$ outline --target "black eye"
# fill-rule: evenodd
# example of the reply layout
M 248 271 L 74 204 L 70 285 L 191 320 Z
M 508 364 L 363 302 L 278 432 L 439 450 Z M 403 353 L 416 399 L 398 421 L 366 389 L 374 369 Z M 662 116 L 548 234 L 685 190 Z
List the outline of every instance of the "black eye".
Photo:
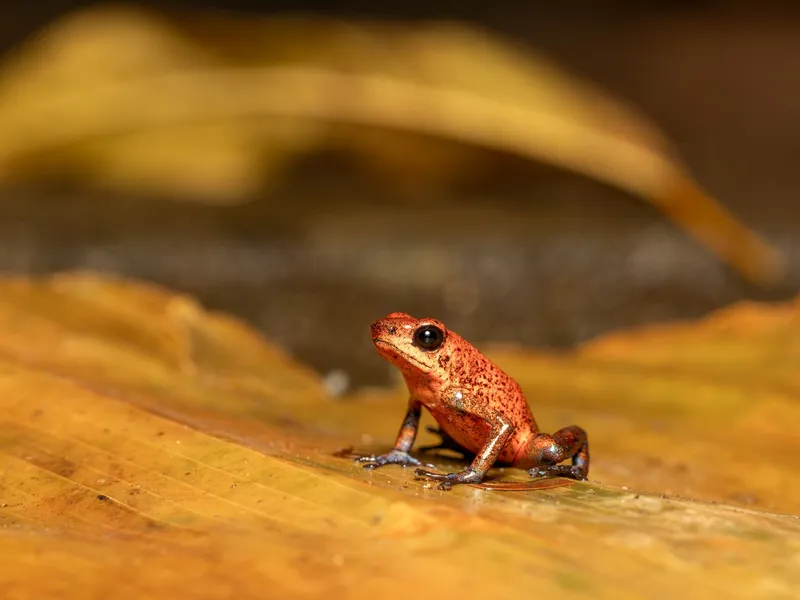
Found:
M 438 349 L 444 341 L 444 332 L 436 326 L 430 325 L 424 325 L 416 330 L 413 337 L 414 343 L 418 346 L 427 351 L 432 351 Z

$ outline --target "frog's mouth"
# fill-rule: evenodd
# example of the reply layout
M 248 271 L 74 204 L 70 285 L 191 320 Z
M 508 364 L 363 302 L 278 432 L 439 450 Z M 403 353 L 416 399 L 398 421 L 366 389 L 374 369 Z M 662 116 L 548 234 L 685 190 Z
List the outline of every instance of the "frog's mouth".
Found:
M 415 357 L 404 352 L 396 345 L 386 340 L 379 338 L 374 338 L 373 343 L 380 354 L 397 366 L 402 370 L 405 364 L 410 364 L 424 372 L 430 371 L 430 366 L 423 363 Z

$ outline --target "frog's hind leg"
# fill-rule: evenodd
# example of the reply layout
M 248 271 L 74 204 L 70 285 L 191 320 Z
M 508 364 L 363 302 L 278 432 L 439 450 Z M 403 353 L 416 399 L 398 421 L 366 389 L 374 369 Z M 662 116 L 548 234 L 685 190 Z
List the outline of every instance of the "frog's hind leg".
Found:
M 426 428 L 428 432 L 439 436 L 441 439 L 440 443 L 433 445 L 422 446 L 417 449 L 420 452 L 428 452 L 436 450 L 450 450 L 459 454 L 466 459 L 471 459 L 475 455 L 464 448 L 444 431 L 440 428 L 431 426 L 427 426 Z
M 582 428 L 573 425 L 561 429 L 552 434 L 539 434 L 532 440 L 529 456 L 537 466 L 530 469 L 529 474 L 534 477 L 566 477 L 581 480 L 586 480 L 589 468 L 589 455 L 587 434 Z M 571 458 L 572 465 L 558 465 L 563 461 Z

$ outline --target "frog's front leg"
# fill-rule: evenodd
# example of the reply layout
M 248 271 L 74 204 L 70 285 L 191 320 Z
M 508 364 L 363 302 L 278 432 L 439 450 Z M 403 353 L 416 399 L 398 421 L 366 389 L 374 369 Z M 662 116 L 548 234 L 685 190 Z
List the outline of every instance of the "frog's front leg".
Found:
M 453 409 L 476 416 L 490 424 L 491 430 L 486 442 L 467 469 L 459 472 L 443 474 L 430 472 L 424 469 L 415 469 L 415 475 L 441 481 L 437 488 L 441 490 L 449 490 L 455 484 L 480 483 L 496 461 L 513 432 L 514 426 L 502 414 L 474 401 L 470 396 L 460 391 L 455 391 L 452 397 Z
M 421 403 L 413 397 L 410 398 L 407 412 L 397 437 L 393 450 L 386 454 L 357 457 L 355 462 L 365 462 L 364 468 L 373 469 L 391 464 L 397 464 L 403 466 L 418 466 L 424 464 L 408 454 L 416 438 L 421 412 Z M 425 464 L 431 468 L 435 465 Z

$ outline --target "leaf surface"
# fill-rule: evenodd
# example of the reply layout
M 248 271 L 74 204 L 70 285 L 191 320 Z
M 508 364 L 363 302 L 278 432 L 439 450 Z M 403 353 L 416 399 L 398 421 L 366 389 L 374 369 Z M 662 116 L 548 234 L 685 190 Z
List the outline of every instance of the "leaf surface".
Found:
M 0 586 L 14 598 L 80 597 L 281 598 L 309 597 L 404 598 L 418 590 L 444 598 L 475 597 L 516 598 L 528 593 L 573 598 L 794 598 L 800 586 L 800 510 L 798 421 L 798 305 L 733 307 L 703 321 L 608 336 L 566 356 L 494 349 L 491 356 L 522 382 L 542 426 L 552 429 L 577 421 L 589 430 L 593 451 L 592 482 L 536 492 L 496 492 L 461 486 L 448 493 L 432 490 L 406 470 L 392 467 L 369 472 L 334 454 L 344 446 L 379 450 L 391 444 L 406 401 L 402 390 L 365 392 L 339 401 L 326 397 L 318 378 L 232 318 L 205 311 L 192 300 L 153 286 L 74 273 L 40 280 L 0 280 L 0 555 Z M 508 468 L 492 476 L 525 482 L 525 473 Z M 456 468 L 458 460 L 433 458 L 443 468 Z

